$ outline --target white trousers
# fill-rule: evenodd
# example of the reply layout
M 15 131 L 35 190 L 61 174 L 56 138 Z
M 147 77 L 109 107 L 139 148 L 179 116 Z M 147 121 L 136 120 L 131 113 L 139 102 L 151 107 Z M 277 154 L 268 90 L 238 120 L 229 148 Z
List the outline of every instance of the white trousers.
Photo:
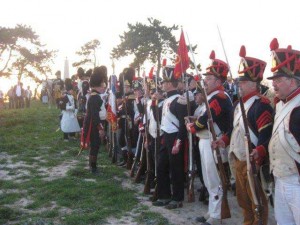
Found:
M 220 219 L 221 219 L 221 205 L 223 192 L 218 172 L 216 167 L 215 162 L 212 151 L 210 139 L 200 139 L 199 144 L 199 148 L 201 159 L 201 163 L 204 182 L 207 189 L 209 193 L 209 203 L 208 212 L 211 218 Z
M 300 225 L 300 178 L 298 174 L 296 174 L 289 176 L 280 178 L 275 176 L 275 217 L 278 225 Z

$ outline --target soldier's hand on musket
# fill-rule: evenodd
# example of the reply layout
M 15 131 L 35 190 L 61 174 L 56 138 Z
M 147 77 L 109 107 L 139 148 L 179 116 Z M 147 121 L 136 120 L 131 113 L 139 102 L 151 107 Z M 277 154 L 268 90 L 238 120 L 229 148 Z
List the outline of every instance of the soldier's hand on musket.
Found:
M 187 123 L 193 122 L 198 118 L 194 116 L 187 116 L 185 117 L 184 118 L 184 119 L 186 122 Z
M 193 123 L 187 123 L 186 126 L 187 131 L 190 132 L 191 132 L 191 128 L 193 125 Z
M 105 131 L 103 130 L 99 130 L 99 135 L 102 140 L 105 136 Z
M 177 139 L 176 140 L 174 144 L 172 149 L 172 153 L 173 155 L 178 154 L 178 153 L 180 149 L 181 144 L 181 140 Z
M 254 148 L 249 156 L 250 157 L 250 161 L 254 161 L 256 165 L 260 165 L 261 163 L 261 159 L 257 150 L 255 149 Z
M 225 147 L 225 142 L 221 139 L 219 139 L 215 141 L 212 141 L 211 145 L 213 149 L 218 148 L 216 147 L 221 148 L 225 148 L 226 146 Z

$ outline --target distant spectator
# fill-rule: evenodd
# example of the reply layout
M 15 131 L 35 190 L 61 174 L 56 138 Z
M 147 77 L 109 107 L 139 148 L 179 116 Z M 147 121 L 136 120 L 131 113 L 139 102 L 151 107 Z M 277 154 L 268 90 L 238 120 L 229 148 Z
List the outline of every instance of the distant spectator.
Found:
M 14 103 L 15 97 L 15 93 L 14 88 L 12 85 L 11 87 L 7 93 L 9 102 L 9 109 L 13 109 L 15 106 L 15 101 Z
M 3 109 L 4 107 L 4 95 L 1 89 L 0 92 L 0 109 Z
M 224 84 L 225 91 L 227 92 L 233 102 L 235 102 L 237 99 L 237 87 L 234 81 L 231 77 L 228 77 L 226 82 Z
M 48 104 L 49 99 L 48 92 L 46 88 L 43 88 L 41 91 L 41 99 L 43 104 Z
M 19 81 L 17 85 L 14 87 L 15 97 L 15 107 L 17 108 L 21 108 L 22 106 L 22 83 Z
M 29 108 L 30 107 L 30 103 L 32 95 L 32 93 L 30 89 L 30 87 L 29 85 L 25 91 L 25 100 L 26 108 Z

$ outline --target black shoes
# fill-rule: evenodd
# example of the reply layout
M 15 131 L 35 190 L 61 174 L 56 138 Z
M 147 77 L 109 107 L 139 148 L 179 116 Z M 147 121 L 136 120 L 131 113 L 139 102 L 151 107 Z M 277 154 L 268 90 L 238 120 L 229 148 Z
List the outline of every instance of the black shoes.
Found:
M 168 205 L 171 201 L 171 199 L 159 199 L 151 204 L 154 206 L 164 206 Z
M 182 208 L 183 207 L 183 203 L 180 201 L 176 201 L 172 200 L 169 204 L 164 207 L 167 209 L 171 209 Z

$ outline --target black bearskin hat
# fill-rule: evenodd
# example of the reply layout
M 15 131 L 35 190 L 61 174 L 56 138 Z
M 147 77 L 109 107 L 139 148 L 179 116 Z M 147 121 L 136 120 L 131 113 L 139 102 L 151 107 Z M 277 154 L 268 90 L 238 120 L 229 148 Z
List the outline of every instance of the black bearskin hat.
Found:
M 84 75 L 84 71 L 82 67 L 79 67 L 77 71 L 78 78 L 81 79 L 82 79 Z
M 100 87 L 102 83 L 108 84 L 107 83 L 108 79 L 107 74 L 108 73 L 104 71 L 104 70 L 99 67 L 95 67 L 93 73 L 90 78 L 90 86 L 93 87 Z
M 55 74 L 57 78 L 61 78 L 61 71 L 59 69 Z
M 128 86 L 132 87 L 133 80 L 135 76 L 135 70 L 133 68 L 129 67 L 130 68 L 125 68 L 121 74 L 119 75 L 120 91 L 123 95 L 123 92 L 124 86 Z
M 69 91 L 73 89 L 72 80 L 70 78 L 66 78 L 65 81 L 65 87 L 66 91 Z

